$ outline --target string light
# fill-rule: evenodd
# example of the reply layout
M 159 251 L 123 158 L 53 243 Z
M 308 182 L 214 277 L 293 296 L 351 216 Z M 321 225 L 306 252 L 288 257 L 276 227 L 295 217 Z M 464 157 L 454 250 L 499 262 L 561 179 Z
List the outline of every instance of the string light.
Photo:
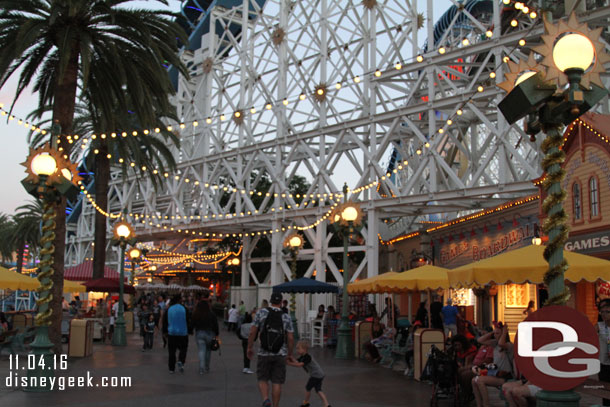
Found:
M 437 226 L 426 229 L 426 232 L 429 233 L 443 229 L 452 226 L 487 215 L 502 211 L 508 209 L 526 204 L 539 199 L 540 195 L 533 195 L 503 204 L 494 208 L 488 209 L 447 222 Z M 379 235 L 379 238 L 381 243 L 385 245 L 390 245 L 403 240 L 419 236 L 420 232 L 414 232 L 394 238 L 388 241 L 383 241 Z

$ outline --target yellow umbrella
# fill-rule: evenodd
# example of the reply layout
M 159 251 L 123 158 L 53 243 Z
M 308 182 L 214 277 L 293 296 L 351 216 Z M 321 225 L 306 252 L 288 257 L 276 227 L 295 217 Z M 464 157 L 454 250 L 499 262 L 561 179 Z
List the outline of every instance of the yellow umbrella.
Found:
M 431 265 L 426 265 L 418 268 L 408 270 L 379 280 L 375 283 L 376 287 L 376 292 L 397 292 L 414 291 L 435 290 L 440 288 L 445 289 L 449 288 L 448 271 L 447 269 Z
M 451 287 L 462 287 L 481 286 L 493 282 L 497 284 L 514 283 L 519 284 L 527 282 L 535 284 L 542 283 L 544 274 L 548 269 L 548 265 L 543 256 L 545 245 L 530 245 L 495 256 L 453 269 L 448 274 L 449 282 Z M 568 251 L 564 251 L 564 256 L 570 266 L 565 274 L 565 279 L 571 282 L 577 282 L 583 280 L 594 282 L 600 279 L 605 280 L 610 280 L 610 261 Z
M 370 293 L 374 292 L 375 284 L 379 279 L 386 278 L 390 276 L 399 274 L 393 271 L 385 273 L 372 277 L 357 281 L 348 285 L 348 294 L 361 294 Z
M 64 280 L 63 287 L 63 291 L 64 293 L 68 293 L 77 292 L 82 293 L 86 292 L 86 287 L 80 283 L 78 282 L 68 280 Z
M 12 271 L 2 267 L 0 267 L 0 289 L 21 290 L 35 290 L 40 287 L 40 283 L 38 279 L 29 277 L 29 276 Z M 86 288 L 82 285 L 78 283 L 64 280 L 64 292 L 85 292 Z
M 0 267 L 0 289 L 21 290 L 33 290 L 37 289 L 40 285 L 38 280 L 31 278 L 26 275 L 15 272 L 2 267 Z

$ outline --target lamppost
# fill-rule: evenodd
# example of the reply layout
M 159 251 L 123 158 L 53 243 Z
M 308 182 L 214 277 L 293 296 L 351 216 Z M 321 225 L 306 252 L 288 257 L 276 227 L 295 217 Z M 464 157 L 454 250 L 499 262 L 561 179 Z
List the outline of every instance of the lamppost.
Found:
M 119 301 L 118 314 L 115 326 L 115 330 L 112 339 L 112 345 L 117 346 L 126 346 L 126 335 L 124 315 L 124 303 L 123 299 L 124 287 L 124 271 L 125 249 L 128 244 L 135 244 L 135 232 L 132 226 L 128 222 L 121 220 L 114 225 L 113 232 L 113 238 L 114 244 L 119 246 L 121 250 L 120 259 Z
M 152 265 L 150 268 L 150 277 L 148 278 L 148 282 L 151 283 L 153 281 L 154 275 L 157 270 L 157 266 L 156 265 Z
M 285 238 L 283 243 L 284 249 L 290 253 L 291 257 L 291 280 L 295 280 L 297 276 L 296 272 L 297 270 L 297 258 L 299 250 L 303 248 L 304 241 L 300 234 L 294 233 Z M 298 326 L 296 316 L 296 294 L 291 292 L 290 307 L 290 312 L 294 333 L 295 340 L 299 340 Z
M 235 284 L 235 277 L 237 266 L 241 265 L 240 264 L 240 259 L 236 257 L 235 258 L 229 259 L 227 262 L 227 266 L 228 266 L 230 270 L 232 275 L 231 278 L 231 283 L 229 291 L 228 299 L 229 305 L 233 302 L 231 297 L 232 293 L 232 288 Z
M 28 369 L 28 378 L 36 378 L 37 386 L 30 386 L 23 389 L 34 392 L 51 391 L 50 378 L 54 377 L 52 344 L 49 339 L 48 330 L 51 323 L 52 309 L 48 306 L 52 299 L 51 291 L 53 284 L 51 277 L 54 273 L 53 266 L 55 249 L 53 242 L 55 235 L 55 210 L 63 195 L 72 201 L 77 197 L 79 177 L 76 169 L 76 165 L 63 158 L 59 152 L 48 144 L 38 149 L 31 149 L 27 159 L 23 164 L 26 168 L 27 177 L 21 182 L 28 193 L 42 200 L 43 206 L 42 232 L 39 271 L 37 277 L 41 285 L 38 289 L 37 314 L 35 318 L 36 330 L 36 336 L 31 345 L 33 358 L 36 362 L 33 369 Z M 42 377 L 45 377 L 45 385 L 40 385 Z M 32 384 L 32 379 L 27 381 Z
M 361 225 L 362 219 L 362 213 L 358 204 L 348 201 L 337 208 L 331 214 L 330 218 L 333 223 L 335 229 L 343 238 L 343 283 L 342 306 L 341 321 L 338 330 L 337 347 L 335 357 L 341 359 L 349 359 L 354 357 L 354 349 L 348 317 L 349 307 L 348 288 L 349 278 L 348 247 L 350 234 Z M 344 185 L 343 192 L 345 198 L 348 192 L 347 185 Z
M 192 262 L 187 262 L 186 265 L 185 269 L 187 273 L 187 284 L 188 286 L 192 285 L 192 272 L 195 268 L 194 267 L 194 263 Z
M 136 264 L 140 262 L 142 254 L 142 252 L 136 247 L 134 247 L 129 250 L 128 255 L 130 259 L 131 263 L 131 276 L 130 281 L 131 285 L 134 285 L 135 277 L 135 270 Z M 130 299 L 130 306 L 133 306 L 134 298 L 133 294 Z
M 555 24 L 545 21 L 546 33 L 542 37 L 544 44 L 533 50 L 545 57 L 539 65 L 530 53 L 529 61 L 517 64 L 509 62 L 510 72 L 506 74 L 506 81 L 498 85 L 510 93 L 497 105 L 510 124 L 526 117 L 526 130 L 534 142 L 536 133 L 543 131 L 546 136 L 541 146 L 545 156 L 541 165 L 546 174 L 542 185 L 547 194 L 543 204 L 543 210 L 547 217 L 543 225 L 543 230 L 550 240 L 543 254 L 550 265 L 543 279 L 549 290 L 550 299 L 544 305 L 565 305 L 570 293 L 564 284 L 564 272 L 569 268 L 563 256 L 563 248 L 568 236 L 567 219 L 563 206 L 566 194 L 561 185 L 566 173 L 561 167 L 566 155 L 561 148 L 563 143 L 561 129 L 590 109 L 608 93 L 598 76 L 604 71 L 603 64 L 610 61 L 610 57 L 603 52 L 604 45 L 599 39 L 601 30 L 590 31 L 585 24 L 580 24 L 573 13 L 568 20 Z M 555 392 L 543 390 L 537 394 L 538 406 L 568 406 L 578 405 L 579 395 L 573 391 Z

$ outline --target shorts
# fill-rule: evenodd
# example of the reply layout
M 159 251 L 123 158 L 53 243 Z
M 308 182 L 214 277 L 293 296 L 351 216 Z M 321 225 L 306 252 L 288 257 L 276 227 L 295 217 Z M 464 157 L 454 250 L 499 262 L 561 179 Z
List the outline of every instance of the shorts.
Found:
M 286 372 L 286 356 L 259 356 L 257 358 L 257 380 L 266 382 L 270 381 L 274 384 L 282 384 L 285 382 Z
M 310 377 L 305 387 L 308 392 L 314 389 L 318 392 L 322 391 L 322 386 L 323 378 L 320 378 Z
M 527 386 L 530 392 L 531 397 L 536 397 L 536 394 L 541 390 L 542 390 L 541 388 L 535 385 L 530 385 L 532 384 L 528 385 Z

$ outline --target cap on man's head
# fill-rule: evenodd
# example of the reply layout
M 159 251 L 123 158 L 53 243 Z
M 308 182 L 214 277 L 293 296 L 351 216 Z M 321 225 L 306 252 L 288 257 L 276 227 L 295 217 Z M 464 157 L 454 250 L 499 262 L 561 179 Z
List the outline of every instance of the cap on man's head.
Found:
M 281 304 L 282 300 L 282 296 L 281 293 L 274 293 L 271 295 L 270 302 L 272 304 Z
M 446 300 L 446 304 L 448 305 L 452 305 L 452 300 L 453 299 L 449 298 Z

